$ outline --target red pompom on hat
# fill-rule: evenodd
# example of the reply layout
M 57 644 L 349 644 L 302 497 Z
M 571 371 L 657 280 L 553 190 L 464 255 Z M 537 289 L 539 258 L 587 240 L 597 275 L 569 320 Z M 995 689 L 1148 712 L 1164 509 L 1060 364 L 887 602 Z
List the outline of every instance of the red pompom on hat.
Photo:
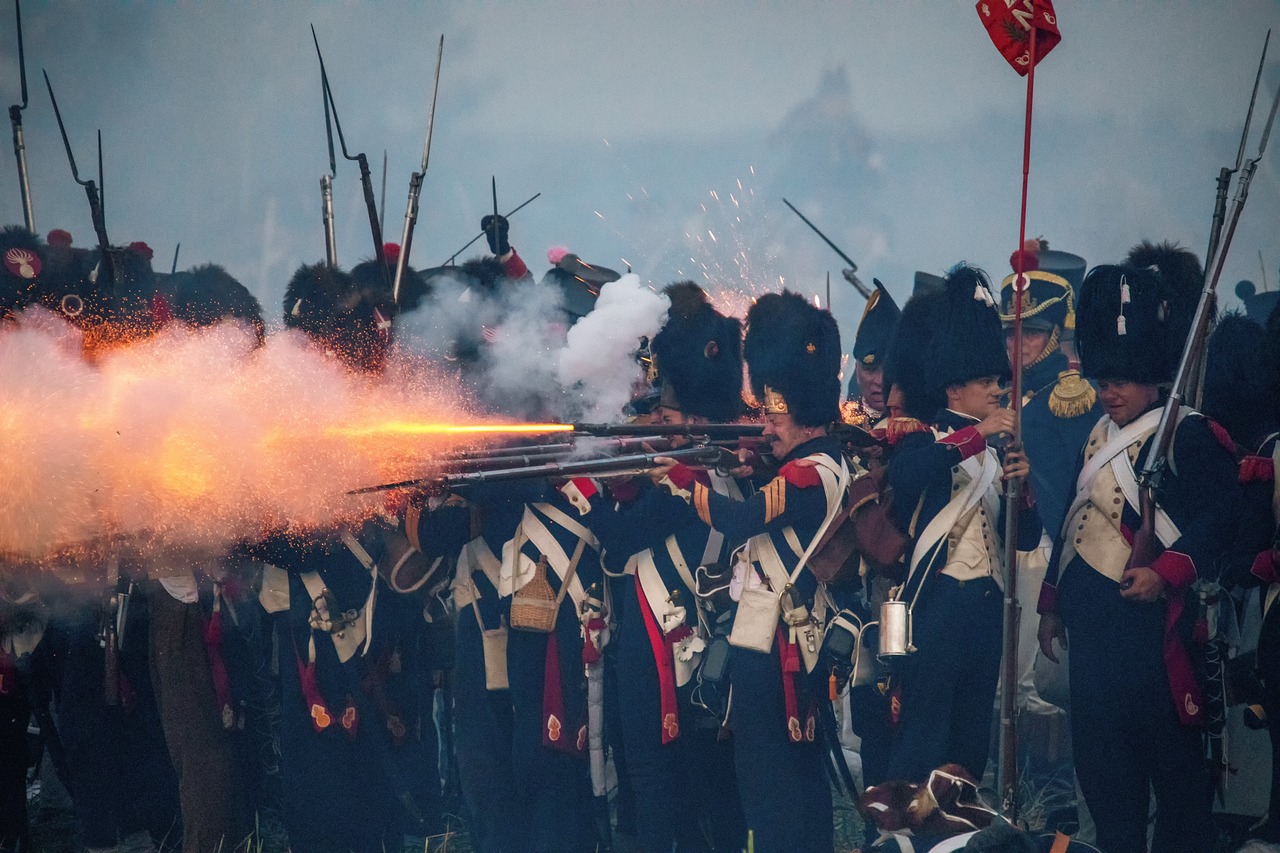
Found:
M 1038 250 L 1029 248 L 1014 251 L 1011 255 L 1009 262 L 1013 272 L 1019 272 L 1019 265 L 1020 259 L 1022 264 L 1021 271 L 1027 272 L 1039 269 L 1039 257 Z
M 138 255 L 144 258 L 149 262 L 154 258 L 154 252 L 149 245 L 142 241 L 134 241 L 129 244 L 128 249 Z
M 49 231 L 46 237 L 46 242 L 51 246 L 70 247 L 74 241 L 71 233 L 63 229 L 54 229 Z
M 400 245 L 392 242 L 383 243 L 383 252 L 386 262 L 391 265 L 397 264 L 401 251 Z
M 547 255 L 548 263 L 554 266 L 558 266 L 565 257 L 571 253 L 567 247 L 557 246 L 549 249 Z

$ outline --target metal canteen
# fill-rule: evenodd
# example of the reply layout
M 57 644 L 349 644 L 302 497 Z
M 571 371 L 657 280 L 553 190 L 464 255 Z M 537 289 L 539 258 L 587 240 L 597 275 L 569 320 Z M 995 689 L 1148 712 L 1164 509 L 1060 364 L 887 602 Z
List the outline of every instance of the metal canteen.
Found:
M 899 600 L 882 602 L 880 610 L 878 656 L 883 657 L 903 656 L 915 652 L 916 648 L 912 645 L 910 612 L 907 602 Z

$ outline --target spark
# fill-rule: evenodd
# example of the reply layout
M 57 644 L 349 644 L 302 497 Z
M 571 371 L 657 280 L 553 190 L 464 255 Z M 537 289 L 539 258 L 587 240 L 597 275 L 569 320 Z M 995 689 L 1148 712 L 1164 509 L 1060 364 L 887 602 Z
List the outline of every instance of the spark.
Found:
M 718 243 L 718 240 L 713 232 L 709 229 L 708 228 L 708 233 L 712 240 L 714 242 Z
M 714 189 L 709 191 L 712 198 L 713 198 L 718 202 L 720 201 L 719 197 L 715 190 Z
M 602 220 L 606 219 L 605 218 L 599 211 L 593 211 L 597 217 L 598 217 Z

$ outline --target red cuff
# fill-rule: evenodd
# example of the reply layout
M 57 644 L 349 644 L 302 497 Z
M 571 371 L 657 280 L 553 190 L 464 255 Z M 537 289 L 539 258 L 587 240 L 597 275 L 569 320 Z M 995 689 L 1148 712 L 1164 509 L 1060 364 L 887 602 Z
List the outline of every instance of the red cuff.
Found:
M 806 488 L 819 485 L 821 481 L 817 465 L 799 466 L 796 459 L 782 466 L 779 472 L 779 476 L 783 477 L 786 482 L 799 488 Z
M 1046 582 L 1042 582 L 1037 604 L 1037 613 L 1042 615 L 1056 613 L 1056 587 Z
M 953 446 L 960 451 L 962 460 L 970 458 L 983 452 L 987 446 L 984 438 L 974 426 L 968 426 L 940 439 L 937 443 Z
M 1251 569 L 1252 574 L 1258 578 L 1265 584 L 1280 582 L 1280 554 L 1273 550 L 1259 552 L 1253 563 Z
M 616 478 L 608 481 L 608 488 L 611 495 L 614 499 L 622 503 L 629 503 L 638 497 L 640 490 L 640 481 L 636 478 Z
M 670 471 L 667 476 L 676 487 L 681 490 L 686 491 L 691 489 L 695 481 L 695 471 L 682 463 L 677 463 Z
M 1255 456 L 1246 456 L 1240 461 L 1238 478 L 1239 484 L 1246 484 L 1252 482 L 1273 482 L 1275 475 L 1273 460 L 1269 457 Z
M 1190 556 L 1176 551 L 1166 550 L 1153 561 L 1150 567 L 1176 591 L 1180 591 L 1188 587 L 1196 578 L 1197 574 L 1194 563 Z
M 515 280 L 523 278 L 528 275 L 528 268 L 513 247 L 507 260 L 502 261 L 504 273 L 509 279 Z

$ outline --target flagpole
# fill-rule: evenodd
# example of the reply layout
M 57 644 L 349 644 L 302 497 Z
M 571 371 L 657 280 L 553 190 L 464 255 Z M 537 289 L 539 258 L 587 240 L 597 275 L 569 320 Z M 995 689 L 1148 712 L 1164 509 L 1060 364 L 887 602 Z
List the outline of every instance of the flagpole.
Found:
M 1019 677 L 1018 648 L 1020 616 L 1017 592 L 1018 568 L 1017 532 L 1024 485 L 1021 477 L 1006 483 L 1006 506 L 1005 547 L 1006 579 L 1004 593 L 1004 666 L 1001 702 L 1001 725 L 999 789 L 1001 793 L 1003 815 L 1014 825 L 1018 818 L 1018 748 L 1016 724 L 1017 713 L 1016 700 Z M 1010 449 L 1022 450 L 1022 323 L 1025 264 L 1025 238 L 1037 39 L 1036 4 L 1033 0 L 1028 54 L 1029 62 L 1025 111 L 1019 233 L 1014 288 L 1014 337 L 1012 359 L 1011 407 L 1014 415 L 1014 432 Z

